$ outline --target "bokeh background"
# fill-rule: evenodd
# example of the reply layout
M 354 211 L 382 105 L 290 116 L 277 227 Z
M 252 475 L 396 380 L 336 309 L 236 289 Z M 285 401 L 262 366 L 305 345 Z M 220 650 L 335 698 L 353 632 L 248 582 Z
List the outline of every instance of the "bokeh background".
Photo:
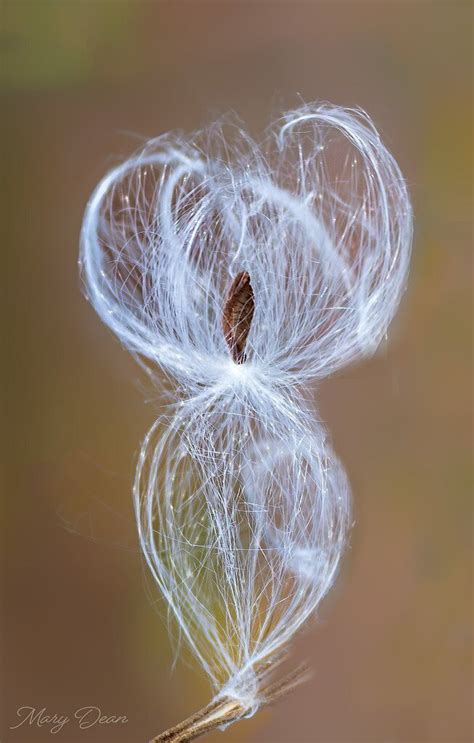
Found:
M 353 483 L 355 524 L 340 580 L 315 621 L 294 642 L 294 660 L 306 659 L 314 669 L 313 680 L 275 707 L 208 739 L 233 743 L 454 743 L 471 740 L 471 521 L 470 516 L 471 426 L 470 348 L 471 306 L 470 211 L 471 195 L 471 11 L 469 2 L 296 2 L 137 2 L 70 0 L 55 2 L 3 2 L 1 54 L 3 167 L 6 190 L 1 203 L 7 234 L 2 243 L 5 395 L 6 423 L 2 448 L 6 474 L 2 515 L 2 742 L 50 742 L 48 728 L 26 727 L 10 730 L 23 704 L 72 717 L 77 708 L 93 704 L 109 715 L 127 715 L 128 723 L 79 731 L 72 722 L 56 737 L 70 743 L 142 743 L 207 702 L 210 692 L 203 674 L 184 658 L 174 667 L 159 596 L 147 589 L 135 533 L 130 490 L 138 444 L 158 413 L 160 396 L 143 381 L 137 367 L 82 297 L 77 269 L 78 238 L 84 205 L 93 186 L 105 170 L 136 148 L 138 139 L 176 128 L 192 130 L 233 108 L 257 137 L 273 115 L 303 100 L 323 99 L 367 108 L 399 161 L 411 188 L 417 222 L 410 285 L 387 346 L 375 357 L 327 381 L 314 393 Z

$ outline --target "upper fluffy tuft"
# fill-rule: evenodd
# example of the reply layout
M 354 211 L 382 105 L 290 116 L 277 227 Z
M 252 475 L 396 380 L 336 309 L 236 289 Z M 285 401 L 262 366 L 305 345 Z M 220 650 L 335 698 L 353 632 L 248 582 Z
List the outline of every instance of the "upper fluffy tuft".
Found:
M 396 163 L 365 112 L 326 105 L 308 105 L 285 114 L 270 130 L 262 145 L 257 144 L 236 124 L 226 119 L 190 137 L 164 135 L 147 143 L 144 148 L 106 175 L 94 192 L 86 210 L 82 232 L 82 264 L 87 293 L 99 314 L 130 350 L 157 363 L 190 395 L 198 394 L 203 386 L 219 385 L 227 374 L 228 349 L 222 331 L 222 308 L 227 288 L 238 272 L 249 272 L 255 299 L 255 312 L 246 348 L 247 361 L 264 377 L 290 386 L 323 376 L 377 349 L 397 308 L 406 282 L 412 234 L 412 213 L 405 183 Z

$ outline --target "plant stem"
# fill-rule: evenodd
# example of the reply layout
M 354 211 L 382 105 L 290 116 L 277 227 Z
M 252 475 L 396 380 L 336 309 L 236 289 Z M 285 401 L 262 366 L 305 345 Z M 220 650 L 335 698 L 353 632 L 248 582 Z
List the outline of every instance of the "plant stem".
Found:
M 228 725 L 243 717 L 248 710 L 237 699 L 223 698 L 212 702 L 174 727 L 170 728 L 151 740 L 150 743 L 187 743 L 202 735 L 210 732 L 223 725 Z M 262 692 L 260 706 L 272 704 L 307 679 L 309 675 L 305 666 L 300 666 L 283 678 L 267 686 Z
M 151 740 L 150 743 L 186 743 L 224 724 L 229 724 L 237 720 L 244 714 L 245 710 L 243 706 L 236 700 L 232 699 L 223 699 L 212 703 L 203 708 L 193 715 L 175 726 L 167 730 Z

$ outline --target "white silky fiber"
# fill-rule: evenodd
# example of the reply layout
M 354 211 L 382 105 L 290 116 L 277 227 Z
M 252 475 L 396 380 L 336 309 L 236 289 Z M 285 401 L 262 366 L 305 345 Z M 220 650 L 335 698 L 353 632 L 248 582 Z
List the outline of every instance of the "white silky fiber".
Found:
M 82 230 L 81 263 L 87 296 L 102 319 L 150 371 L 157 364 L 166 375 L 170 406 L 144 438 L 133 491 L 141 546 L 152 574 L 168 603 L 170 617 L 210 677 L 216 697 L 236 698 L 249 716 L 265 701 L 265 684 L 295 631 L 315 610 L 337 575 L 350 521 L 350 494 L 348 481 L 314 409 L 309 383 L 375 351 L 383 340 L 405 289 L 411 251 L 412 213 L 404 178 L 367 115 L 362 111 L 315 103 L 287 113 L 269 130 L 260 144 L 253 141 L 235 118 L 228 117 L 191 136 L 167 134 L 147 142 L 143 148 L 104 177 L 88 202 Z M 229 285 L 241 271 L 249 274 L 255 308 L 246 342 L 244 363 L 234 362 L 222 329 L 222 312 Z

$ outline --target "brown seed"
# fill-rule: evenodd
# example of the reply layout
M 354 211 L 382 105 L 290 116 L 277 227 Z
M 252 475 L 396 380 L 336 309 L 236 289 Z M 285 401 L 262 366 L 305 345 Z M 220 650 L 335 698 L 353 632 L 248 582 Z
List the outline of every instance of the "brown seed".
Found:
M 245 346 L 250 329 L 255 307 L 254 296 L 248 272 L 244 271 L 237 274 L 229 287 L 223 309 L 222 318 L 222 325 L 225 339 L 229 347 L 234 362 L 238 364 L 244 363 L 246 359 Z

